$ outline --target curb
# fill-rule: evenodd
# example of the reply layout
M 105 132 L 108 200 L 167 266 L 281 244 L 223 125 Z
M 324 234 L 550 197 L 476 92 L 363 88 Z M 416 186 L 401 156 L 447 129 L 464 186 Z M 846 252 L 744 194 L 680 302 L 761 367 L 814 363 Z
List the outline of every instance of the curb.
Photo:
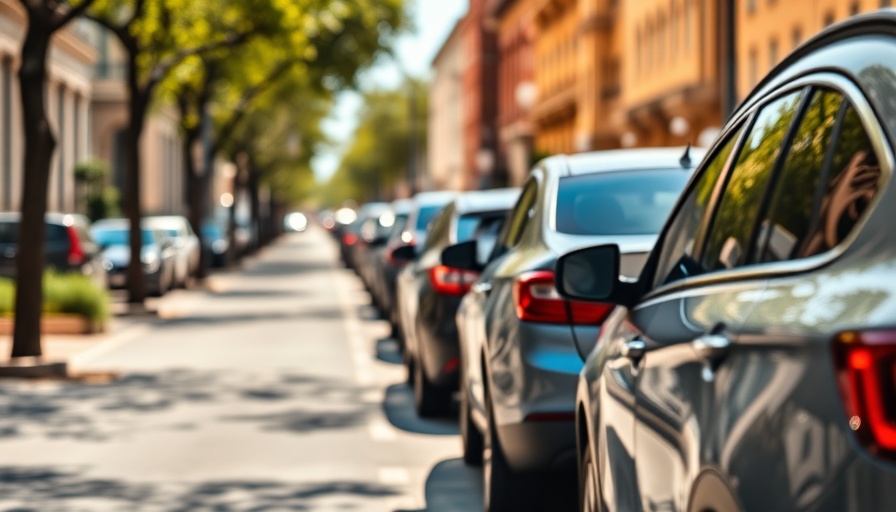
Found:
M 64 378 L 68 376 L 68 364 L 64 361 L 45 361 L 40 357 L 22 357 L 20 358 L 13 358 L 4 364 L 0 364 L 0 378 Z

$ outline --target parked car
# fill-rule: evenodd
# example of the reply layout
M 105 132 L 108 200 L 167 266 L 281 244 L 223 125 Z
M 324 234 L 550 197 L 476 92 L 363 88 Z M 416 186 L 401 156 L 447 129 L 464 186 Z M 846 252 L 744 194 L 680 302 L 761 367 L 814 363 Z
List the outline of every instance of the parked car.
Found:
M 340 244 L 340 254 L 345 266 L 357 271 L 356 264 L 355 250 L 361 239 L 360 228 L 369 219 L 376 219 L 388 210 L 388 203 L 380 202 L 371 202 L 360 207 L 353 221 L 342 229 Z
M 896 216 L 893 145 L 896 128 L 896 11 L 882 11 L 834 25 L 800 47 L 763 79 L 730 119 L 671 216 L 637 281 L 620 280 L 614 268 L 620 258 L 618 245 L 605 245 L 567 254 L 558 262 L 558 287 L 566 296 L 620 306 L 604 324 L 596 349 L 589 357 L 578 387 L 579 456 L 584 510 L 647 510 L 660 504 L 667 510 L 763 511 L 768 510 L 891 510 L 896 502 L 895 382 L 896 242 L 891 225 Z
M 169 239 L 164 231 L 151 229 L 145 226 L 142 230 L 142 251 L 140 256 L 147 290 L 151 295 L 162 296 L 175 285 L 177 250 L 173 241 Z M 91 228 L 91 233 L 102 249 L 103 264 L 108 271 L 110 288 L 125 288 L 127 284 L 127 270 L 131 260 L 129 242 L 130 238 L 129 223 L 127 219 L 105 219 L 95 222 Z
M 398 274 L 407 262 L 394 258 L 394 253 L 398 248 L 409 244 L 410 236 L 406 231 L 413 200 L 407 199 L 392 201 L 390 208 L 391 218 L 387 215 L 386 224 L 392 224 L 385 238 L 374 252 L 372 259 L 372 266 L 371 273 L 373 277 L 372 292 L 382 313 L 390 323 L 392 330 L 391 336 L 397 340 L 401 340 L 397 310 L 395 306 L 396 294 L 396 281 Z
M 358 241 L 354 248 L 355 269 L 372 298 L 374 304 L 377 308 L 381 307 L 375 289 L 377 279 L 375 274 L 377 270 L 376 261 L 377 253 L 386 243 L 395 223 L 395 217 L 389 204 L 383 209 L 379 210 L 362 221 L 358 229 Z
M 404 335 L 404 358 L 410 380 L 414 387 L 414 404 L 419 415 L 424 417 L 448 414 L 453 409 L 453 395 L 458 385 L 459 351 L 455 317 L 461 299 L 478 277 L 478 273 L 443 265 L 440 260 L 442 250 L 451 245 L 474 239 L 478 232 L 488 232 L 490 227 L 501 223 L 519 196 L 519 188 L 460 193 L 436 215 L 424 243 L 419 249 L 419 257 L 399 274 L 397 286 L 399 301 L 397 305 Z M 415 247 L 408 246 L 394 254 L 409 261 L 415 257 Z M 479 240 L 482 246 L 489 245 L 487 240 Z
M 60 272 L 74 272 L 91 277 L 100 288 L 106 288 L 106 271 L 103 267 L 100 247 L 93 239 L 89 231 L 90 221 L 85 216 L 76 214 L 48 213 L 45 217 L 45 255 L 47 267 Z M 18 251 L 20 216 L 19 212 L 0 212 L 0 277 L 14 279 L 16 275 L 16 258 Z
M 216 268 L 224 267 L 227 265 L 229 242 L 226 231 L 219 223 L 212 221 L 206 221 L 202 227 L 202 246 L 210 266 Z
M 485 506 L 488 511 L 531 509 L 539 489 L 536 476 L 555 469 L 575 469 L 575 397 L 578 374 L 611 307 L 562 300 L 553 286 L 553 266 L 559 253 L 605 241 L 618 242 L 626 254 L 622 274 L 635 276 L 666 218 L 703 153 L 700 149 L 664 148 L 597 152 L 572 156 L 557 156 L 544 160 L 532 170 L 480 277 L 462 302 L 457 316 L 461 358 L 460 418 L 465 460 L 473 464 L 484 460 Z M 476 240 L 444 249 L 441 264 L 463 270 L 482 270 Z
M 408 245 L 414 245 L 419 248 L 425 245 L 428 227 L 439 211 L 456 197 L 457 192 L 449 191 L 430 191 L 416 194 L 413 198 L 407 225 L 401 236 L 406 240 Z
M 174 286 L 185 287 L 190 277 L 194 275 L 199 266 L 199 261 L 201 254 L 201 249 L 199 239 L 194 232 L 187 218 L 179 215 L 166 215 L 164 216 L 149 216 L 144 219 L 147 228 L 153 230 L 162 230 L 173 243 L 176 253 L 175 279 Z

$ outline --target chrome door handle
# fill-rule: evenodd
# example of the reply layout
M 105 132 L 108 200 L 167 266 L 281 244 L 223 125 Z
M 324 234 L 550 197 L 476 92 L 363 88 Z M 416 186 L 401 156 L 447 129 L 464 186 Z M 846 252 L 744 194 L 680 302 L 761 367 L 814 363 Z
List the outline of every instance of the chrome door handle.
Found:
M 697 353 L 704 361 L 712 366 L 718 365 L 727 355 L 730 350 L 731 342 L 728 336 L 720 333 L 721 334 L 707 334 L 693 341 L 692 345 Z
M 492 284 L 489 282 L 481 282 L 473 285 L 471 289 L 472 292 L 485 294 L 489 293 L 492 289 Z
M 636 364 L 643 358 L 647 351 L 647 343 L 640 337 L 636 337 L 630 340 L 629 340 L 623 344 L 621 352 L 623 357 L 625 357 L 631 360 Z

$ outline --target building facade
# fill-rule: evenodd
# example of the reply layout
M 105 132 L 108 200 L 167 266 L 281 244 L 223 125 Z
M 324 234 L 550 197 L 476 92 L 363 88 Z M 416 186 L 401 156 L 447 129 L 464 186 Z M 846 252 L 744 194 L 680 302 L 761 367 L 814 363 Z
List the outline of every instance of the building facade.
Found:
M 165 213 L 186 214 L 186 181 L 183 175 L 183 165 L 177 111 L 168 105 L 154 104 L 148 114 L 141 141 L 141 201 L 142 211 L 147 214 Z M 126 83 L 125 54 L 115 36 L 104 30 L 99 30 L 95 43 L 99 53 L 94 82 L 92 131 L 95 157 L 108 163 L 111 170 L 110 184 L 123 191 L 125 171 L 123 146 L 124 133 L 128 120 L 128 93 Z
M 466 165 L 464 146 L 464 125 L 463 82 L 464 60 L 463 19 L 457 23 L 432 62 L 433 77 L 430 83 L 430 95 L 428 119 L 428 156 L 429 188 L 445 190 L 460 190 L 464 188 L 469 174 Z
M 534 2 L 530 0 L 493 0 L 487 6 L 492 21 L 491 26 L 497 27 L 498 57 L 498 75 L 497 79 L 498 99 L 497 129 L 498 133 L 498 165 L 506 170 L 507 184 L 518 187 L 525 179 L 532 165 L 535 129 L 530 117 L 537 97 L 537 87 L 535 83 L 535 31 Z
M 738 98 L 743 99 L 758 82 L 766 74 L 788 54 L 807 39 L 831 24 L 857 14 L 896 5 L 892 0 L 788 0 L 784 2 L 774 2 L 755 0 L 738 0 L 737 11 L 737 88 Z
M 462 88 L 464 141 L 463 146 L 465 177 L 462 189 L 475 189 L 484 188 L 504 181 L 502 174 L 504 170 L 499 164 L 497 157 L 497 113 L 498 109 L 497 76 L 498 55 L 496 31 L 490 26 L 486 2 L 489 0 L 470 0 L 468 13 L 462 21 L 463 53 Z
M 74 211 L 76 206 L 74 167 L 91 158 L 90 124 L 91 120 L 90 106 L 93 93 L 91 80 L 93 69 L 98 57 L 96 49 L 89 43 L 87 24 L 76 22 L 59 32 L 53 39 L 48 58 L 48 80 L 46 90 L 46 111 L 57 141 L 51 169 L 51 175 L 48 193 L 48 209 L 59 211 Z M 22 169 L 24 154 L 23 118 L 18 80 L 19 54 L 27 21 L 25 12 L 17 0 L 0 0 L 0 210 L 19 210 L 23 177 Z

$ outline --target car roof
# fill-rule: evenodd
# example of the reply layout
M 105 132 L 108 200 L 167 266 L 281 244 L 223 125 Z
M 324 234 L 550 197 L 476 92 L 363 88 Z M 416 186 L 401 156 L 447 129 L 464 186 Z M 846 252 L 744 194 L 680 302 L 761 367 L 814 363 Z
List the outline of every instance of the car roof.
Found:
M 88 226 L 90 223 L 89 219 L 85 216 L 80 214 L 74 214 L 58 212 L 47 212 L 45 215 L 45 221 L 50 223 L 65 224 L 67 216 L 73 222 Z M 9 211 L 5 212 L 0 212 L 0 221 L 11 222 L 18 222 L 21 218 L 21 213 L 14 211 Z
M 102 219 L 98 220 L 92 224 L 91 229 L 128 229 L 130 225 L 128 218 L 109 218 L 107 219 Z M 150 230 L 154 231 L 157 230 L 147 226 L 144 221 L 143 228 L 145 230 Z
M 446 205 L 457 196 L 458 192 L 454 191 L 429 191 L 416 194 L 412 199 L 415 204 L 420 207 Z
M 153 226 L 176 226 L 181 227 L 188 223 L 187 217 L 176 215 L 160 215 L 158 216 L 146 216 L 143 220 Z
M 572 155 L 560 155 L 548 158 L 542 163 L 549 172 L 557 172 L 564 176 L 572 176 L 605 172 L 674 168 L 682 168 L 693 169 L 698 166 L 706 153 L 706 149 L 694 147 L 683 146 L 667 148 L 643 148 L 597 151 Z M 688 166 L 683 165 L 682 160 L 687 150 L 691 161 Z
M 394 213 L 399 214 L 408 214 L 412 208 L 413 204 L 413 199 L 399 199 L 390 203 L 391 208 Z
M 504 188 L 500 189 L 496 189 L 464 192 L 459 194 L 454 201 L 457 213 L 460 214 L 491 211 L 508 210 L 515 204 L 520 194 L 520 188 Z

